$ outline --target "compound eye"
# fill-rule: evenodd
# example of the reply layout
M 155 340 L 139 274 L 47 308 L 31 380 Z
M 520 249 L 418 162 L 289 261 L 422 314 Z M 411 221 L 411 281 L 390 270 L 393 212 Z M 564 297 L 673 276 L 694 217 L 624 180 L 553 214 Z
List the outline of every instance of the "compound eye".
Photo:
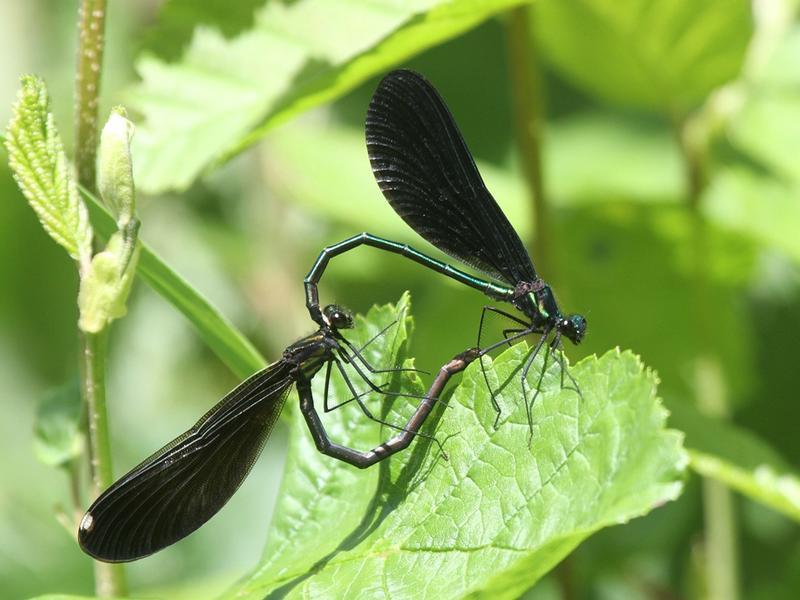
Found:
M 353 317 L 349 310 L 336 305 L 328 305 L 323 309 L 323 314 L 328 324 L 332 327 L 338 329 L 353 328 Z

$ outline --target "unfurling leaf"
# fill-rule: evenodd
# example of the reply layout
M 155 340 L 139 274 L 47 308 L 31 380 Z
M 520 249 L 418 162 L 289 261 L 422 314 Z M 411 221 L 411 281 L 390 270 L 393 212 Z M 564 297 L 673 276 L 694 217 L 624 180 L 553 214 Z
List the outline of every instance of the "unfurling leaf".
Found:
M 49 110 L 49 99 L 44 81 L 37 76 L 24 76 L 21 81 L 21 87 L 6 133 L 6 145 L 9 155 L 9 163 L 19 187 L 34 210 L 47 233 L 81 264 L 81 271 L 87 266 L 91 257 L 92 231 L 86 208 L 80 197 L 52 114 Z
M 135 191 L 132 172 L 130 145 L 134 130 L 133 124 L 127 120 L 125 110 L 118 106 L 112 112 L 102 132 L 98 160 L 98 188 L 105 203 L 115 217 L 118 230 L 110 237 L 107 247 L 93 257 L 89 268 L 82 278 L 78 301 L 80 310 L 79 327 L 88 333 L 98 333 L 113 320 L 126 314 L 126 301 L 130 291 L 139 256 L 138 235 L 139 223 L 135 214 Z
M 98 189 L 104 202 L 115 217 L 119 228 L 123 228 L 135 216 L 135 194 L 130 147 L 135 127 L 126 117 L 126 110 L 117 106 L 112 112 L 102 131 L 98 156 Z
M 78 300 L 80 316 L 79 326 L 84 332 L 97 333 L 103 329 L 113 320 L 126 315 L 126 301 L 130 291 L 139 252 L 135 231 L 138 227 L 138 222 L 133 220 L 133 231 L 121 230 L 112 235 L 106 248 L 92 258 L 90 267 L 81 282 Z

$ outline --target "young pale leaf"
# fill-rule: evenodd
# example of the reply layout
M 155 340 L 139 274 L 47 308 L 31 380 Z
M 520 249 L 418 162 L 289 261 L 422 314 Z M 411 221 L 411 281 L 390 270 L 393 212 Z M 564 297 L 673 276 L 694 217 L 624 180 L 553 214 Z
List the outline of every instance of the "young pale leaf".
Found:
M 137 183 L 148 192 L 187 187 L 210 163 L 225 158 L 260 139 L 273 126 L 304 110 L 336 98 L 371 77 L 421 51 L 465 31 L 523 0 L 414 0 L 402 3 L 395 0 L 349 0 L 340 4 L 322 0 L 301 0 L 289 3 L 269 2 L 256 13 L 253 28 L 229 41 L 209 28 L 198 27 L 190 46 L 179 63 L 169 64 L 152 57 L 143 57 L 136 66 L 143 80 L 130 96 L 131 104 L 146 115 L 135 144 L 143 150 L 137 153 Z
M 37 408 L 34 429 L 34 452 L 39 461 L 49 466 L 61 466 L 80 455 L 84 447 L 84 438 L 80 426 L 81 408 L 80 391 L 77 379 L 53 390 L 44 397 Z
M 783 35 L 779 32 L 770 32 L 769 39 L 762 40 L 770 45 L 769 51 L 762 56 L 763 62 L 760 69 L 754 70 L 745 81 L 743 104 L 741 110 L 730 123 L 729 130 L 730 139 L 734 145 L 764 166 L 782 180 L 800 185 L 800 166 L 796 158 L 799 150 L 800 126 L 796 115 L 800 112 L 800 25 L 795 24 Z
M 79 327 L 84 331 L 90 333 L 98 333 L 114 319 L 120 318 L 126 314 L 126 303 L 131 287 L 139 254 L 135 233 L 131 234 L 123 230 L 112 235 L 105 249 L 93 257 L 89 268 L 81 280 L 78 298 L 79 312 Z
M 36 76 L 24 76 L 22 80 L 12 118 L 7 127 L 5 144 L 9 155 L 9 163 L 17 183 L 49 235 L 83 266 L 87 266 L 91 255 L 92 232 L 86 209 L 80 198 L 52 115 L 49 111 L 49 99 L 44 81 Z
M 520 344 L 487 364 L 489 380 L 498 393 L 502 414 L 498 428 L 479 363 L 470 366 L 444 409 L 435 413 L 423 432 L 436 435 L 450 457 L 446 461 L 430 439 L 418 438 L 407 451 L 364 472 L 319 455 L 297 414 L 280 498 L 261 565 L 225 595 L 230 598 L 297 597 L 333 597 L 458 598 L 483 592 L 502 599 L 518 597 L 594 531 L 638 517 L 680 494 L 686 459 L 679 433 L 665 428 L 666 413 L 655 394 L 656 378 L 631 352 L 611 351 L 599 359 L 592 357 L 569 368 L 582 387 L 583 400 L 573 390 L 561 388 L 559 366 L 551 363 L 545 374 L 541 394 L 533 410 L 533 436 L 529 430 L 518 377 L 528 349 Z M 365 437 L 366 418 L 355 408 L 329 414 L 330 432 L 339 442 L 365 449 L 396 433 L 386 428 L 381 436 Z M 400 397 L 388 402 L 373 401 L 368 405 L 390 423 L 402 425 L 418 400 Z M 371 311 L 366 321 L 374 331 L 395 317 L 385 308 Z M 402 376 L 402 390 L 418 394 L 423 390 L 417 377 Z M 542 359 L 533 365 L 531 381 L 536 382 Z M 346 391 L 337 386 L 334 400 L 346 399 Z M 316 381 L 316 398 L 321 404 L 322 382 Z M 369 335 L 357 331 L 357 344 Z
M 139 242 L 140 255 L 136 272 L 138 276 L 187 318 L 210 349 L 239 377 L 243 379 L 265 366 L 266 362 L 249 340 L 215 307 L 206 298 L 166 264 L 162 259 L 145 244 Z M 88 201 L 88 206 L 96 231 L 101 238 L 108 239 L 114 234 L 116 227 L 113 219 L 96 198 L 83 189 L 82 191 Z
M 592 94 L 613 103 L 679 114 L 701 102 L 710 91 L 739 74 L 752 30 L 751 4 L 742 0 L 709 0 L 699 3 L 694 0 L 573 0 L 568 2 L 540 2 L 535 4 L 534 23 L 546 56 L 565 76 Z
M 685 432 L 687 449 L 690 457 L 690 467 L 700 474 L 720 481 L 755 501 L 766 505 L 800 522 L 800 476 L 769 444 L 752 433 L 733 424 L 703 415 L 687 403 L 673 403 L 671 423 Z
M 128 120 L 124 108 L 116 107 L 112 112 L 102 131 L 98 155 L 97 186 L 103 200 L 117 220 L 118 226 L 123 227 L 135 217 L 135 196 L 130 145 L 135 129 L 133 123 Z
M 787 183 L 742 167 L 730 167 L 718 171 L 704 193 L 702 206 L 706 215 L 720 226 L 739 232 L 753 239 L 779 249 L 796 262 L 800 262 L 800 238 L 797 234 L 800 229 L 800 182 L 795 184 Z

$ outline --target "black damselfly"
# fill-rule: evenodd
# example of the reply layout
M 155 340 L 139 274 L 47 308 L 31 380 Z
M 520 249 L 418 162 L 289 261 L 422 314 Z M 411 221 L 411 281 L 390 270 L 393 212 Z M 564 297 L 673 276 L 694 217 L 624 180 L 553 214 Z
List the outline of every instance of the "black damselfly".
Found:
M 251 376 L 229 393 L 186 432 L 140 463 L 101 494 L 84 515 L 79 525 L 78 538 L 81 548 L 96 559 L 109 562 L 125 562 L 145 557 L 173 544 L 199 528 L 224 506 L 247 476 L 276 422 L 292 384 L 297 386 L 301 410 L 316 446 L 320 452 L 360 468 L 366 468 L 407 447 L 416 435 L 436 439 L 418 432 L 452 375 L 464 369 L 479 354 L 474 350 L 465 351 L 443 366 L 405 426 L 394 426 L 379 420 L 370 413 L 341 365 L 348 362 L 368 384 L 371 391 L 388 395 L 412 395 L 386 392 L 370 381 L 363 368 L 373 373 L 403 369 L 373 369 L 354 346 L 340 334 L 338 330 L 353 327 L 352 315 L 344 308 L 331 305 L 320 311 L 320 330 L 288 346 L 280 360 Z M 399 430 L 393 438 L 369 451 L 362 452 L 335 443 L 328 437 L 315 407 L 311 389 L 311 380 L 324 364 L 326 368 L 325 391 L 325 410 L 333 410 L 327 406 L 327 393 L 332 367 L 339 369 L 354 399 L 369 418 Z
M 366 117 L 366 142 L 373 173 L 381 191 L 395 211 L 421 236 L 447 254 L 507 285 L 481 279 L 426 255 L 406 245 L 365 233 L 353 237 L 324 249 L 305 280 L 307 306 L 313 319 L 321 323 L 317 285 L 330 259 L 360 245 L 367 245 L 401 255 L 484 293 L 495 300 L 509 302 L 524 315 L 526 320 L 492 306 L 484 306 L 479 325 L 479 342 L 486 312 L 491 311 L 511 319 L 519 326 L 504 332 L 505 339 L 481 349 L 481 356 L 494 349 L 530 334 L 541 335 L 522 369 L 522 390 L 534 359 L 546 347 L 545 361 L 534 398 L 526 404 L 530 424 L 530 409 L 539 393 L 550 350 L 557 350 L 563 379 L 565 372 L 580 395 L 578 384 L 566 370 L 560 344 L 563 336 L 577 345 L 586 333 L 587 321 L 581 314 L 564 315 L 559 308 L 551 287 L 539 277 L 518 235 L 486 187 L 451 114 L 435 88 L 419 74 L 409 70 L 395 70 L 383 78 L 373 96 Z M 492 404 L 500 417 L 500 408 L 492 392 Z

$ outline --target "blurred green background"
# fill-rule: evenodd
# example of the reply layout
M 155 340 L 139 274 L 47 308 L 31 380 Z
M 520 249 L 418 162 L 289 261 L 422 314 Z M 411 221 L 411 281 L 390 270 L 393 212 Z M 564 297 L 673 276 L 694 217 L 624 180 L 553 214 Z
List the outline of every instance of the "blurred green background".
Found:
M 707 362 L 723 406 L 702 406 L 705 412 L 722 413 L 797 470 L 799 466 L 797 369 L 800 331 L 800 30 L 794 1 L 555 2 L 541 0 L 527 13 L 498 13 L 487 1 L 462 9 L 486 12 L 436 42 L 411 44 L 386 66 L 414 67 L 433 82 L 447 101 L 494 195 L 531 249 L 542 276 L 554 285 L 562 308 L 587 314 L 590 330 L 583 345 L 566 349 L 571 361 L 618 346 L 638 352 L 661 375 L 660 393 L 677 416 L 697 402 L 698 356 Z M 228 105 L 192 89 L 192 67 L 231 57 L 214 49 L 242 38 L 259 50 L 256 32 L 266 17 L 291 19 L 307 5 L 303 43 L 324 47 L 327 33 L 341 46 L 350 34 L 314 2 L 278 3 L 271 13 L 255 0 L 207 2 L 110 2 L 100 115 L 121 102 L 142 127 L 135 148 L 141 237 L 241 328 L 269 360 L 313 327 L 305 313 L 302 279 L 322 247 L 364 230 L 434 252 L 393 213 L 373 182 L 363 140 L 363 116 L 381 71 L 364 77 L 310 56 L 281 92 L 285 103 L 311 95 L 302 77 L 327 70 L 359 85 L 308 111 L 295 108 L 257 144 L 216 168 L 206 168 L 269 114 L 269 93 L 252 101 L 257 117 L 244 124 L 237 141 L 209 128 L 195 136 L 178 113 L 193 111 L 184 94 L 219 111 L 221 128 L 240 110 L 236 94 Z M 35 459 L 32 431 L 37 404 L 77 374 L 75 269 L 41 228 L 10 177 L 4 154 L 0 166 L 0 477 L 0 596 L 15 598 L 50 592 L 93 593 L 91 563 L 54 517 L 55 507 L 68 505 L 67 477 Z M 201 342 L 186 320 L 154 292 L 137 281 L 126 318 L 114 324 L 108 368 L 115 467 L 117 475 L 185 428 L 237 380 Z M 597 534 L 529 594 L 533 597 L 642 598 L 704 597 L 704 500 L 695 475 L 680 500 L 636 522 Z M 251 477 L 219 516 L 181 544 L 129 567 L 133 589 L 154 589 L 166 596 L 211 596 L 255 564 L 263 543 L 282 468 L 287 431 L 278 427 Z M 433 370 L 454 353 L 474 344 L 482 297 L 394 256 L 363 248 L 332 264 L 322 288 L 323 302 L 338 301 L 360 312 L 411 289 L 416 328 L 411 349 L 421 367 Z M 46 78 L 60 131 L 70 147 L 77 2 L 3 2 L 0 24 L 0 122 L 8 122 L 20 74 L 34 72 Z M 800 590 L 800 531 L 795 520 L 737 494 L 734 501 L 740 590 L 746 598 L 796 598 Z M 525 129 L 514 103 L 520 66 L 537 75 L 542 111 L 542 179 L 550 216 L 544 244 L 532 244 L 536 225 L 517 139 Z M 283 56 L 249 52 L 239 71 L 268 82 Z M 530 37 L 524 57 L 511 45 L 513 20 L 521 18 Z M 687 420 L 672 423 L 700 445 L 704 431 Z M 173 143 L 186 145 L 177 155 L 159 151 Z M 391 55 L 381 38 L 370 43 Z

